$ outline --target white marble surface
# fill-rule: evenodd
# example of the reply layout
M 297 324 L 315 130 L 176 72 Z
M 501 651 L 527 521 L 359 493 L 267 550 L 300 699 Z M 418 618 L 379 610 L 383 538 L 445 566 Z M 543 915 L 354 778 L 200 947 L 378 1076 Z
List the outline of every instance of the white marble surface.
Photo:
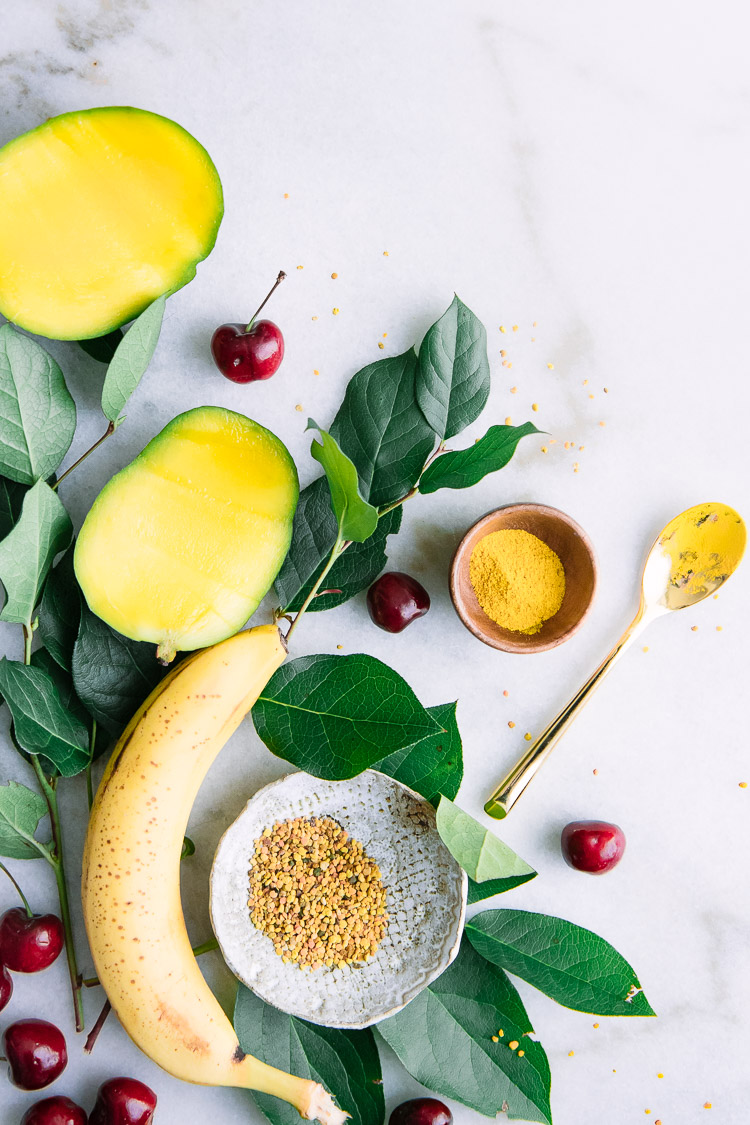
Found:
M 381 0 L 375 3 L 236 0 L 31 0 L 4 10 L 0 57 L 0 140 L 4 142 L 54 112 L 103 104 L 133 103 L 175 117 L 209 147 L 225 184 L 226 214 L 215 252 L 170 306 L 157 356 L 117 436 L 72 479 L 64 495 L 79 522 L 100 485 L 179 409 L 208 402 L 242 409 L 280 433 L 297 459 L 305 482 L 315 475 L 303 429 L 308 413 L 329 421 L 354 370 L 379 356 L 378 339 L 393 353 L 416 341 L 457 292 L 487 323 L 494 385 L 485 420 L 533 418 L 558 440 L 547 456 L 529 439 L 506 471 L 467 493 L 442 492 L 410 503 L 392 561 L 422 579 L 434 597 L 430 616 L 395 639 L 369 625 L 362 597 L 301 627 L 296 652 L 365 650 L 397 666 L 428 705 L 458 697 L 467 771 L 460 802 L 477 816 L 492 784 L 599 659 L 632 614 L 643 550 L 667 517 L 704 498 L 724 500 L 748 514 L 748 127 L 747 16 L 737 4 L 510 3 L 505 0 Z M 746 870 L 750 832 L 746 716 L 749 564 L 717 600 L 657 625 L 599 692 L 505 826 L 502 834 L 540 873 L 500 903 L 563 915 L 608 937 L 634 964 L 659 1018 L 646 1021 L 595 1018 L 566 1011 L 522 983 L 519 988 L 551 1060 L 555 1125 L 743 1123 L 750 1094 L 750 917 Z M 560 506 L 581 522 L 596 543 L 601 569 L 600 594 L 586 627 L 563 648 L 534 658 L 486 650 L 465 631 L 451 610 L 446 581 L 451 552 L 467 524 L 500 502 L 530 499 Z M 158 1089 L 158 1125 L 178 1125 L 208 1116 L 227 1125 L 261 1119 L 245 1093 L 182 1086 L 153 1068 L 110 1020 L 90 1060 L 72 1034 L 63 965 L 59 963 L 42 978 L 21 980 L 1 1022 L 24 1015 L 47 1015 L 70 1033 L 72 1061 L 59 1090 L 90 1102 L 99 1082 L 115 1072 L 139 1075 Z M 216 840 L 253 790 L 284 771 L 246 724 L 222 756 L 203 791 L 191 827 L 199 852 L 185 869 L 187 914 L 196 940 L 208 936 L 206 877 Z M 207 348 L 214 325 L 248 315 L 281 266 L 290 274 L 270 313 L 286 333 L 287 359 L 269 383 L 236 389 L 214 371 Z M 561 825 L 575 817 L 615 819 L 628 835 L 628 852 L 618 871 L 597 881 L 565 868 L 557 846 Z M 95 409 L 101 370 L 66 345 L 58 348 L 82 416 L 75 448 L 84 449 L 102 428 Z M 79 852 L 85 794 L 77 781 L 64 787 L 73 872 Z M 384 1050 L 387 1106 L 420 1090 Z M 16 1125 L 31 1098 L 1 1084 L 1 1125 Z M 28 865 L 21 872 L 38 906 L 54 905 L 48 873 Z M 0 774 L 22 778 L 25 769 L 8 745 L 3 717 Z M 228 1000 L 232 984 L 211 954 L 210 979 Z M 472 1125 L 477 1115 L 455 1106 L 457 1125 Z M 90 1022 L 102 1001 L 93 991 L 85 999 Z M 3 626 L 9 652 L 19 655 L 19 639 Z M 14 900 L 0 883 L 0 909 Z M 501 367 L 501 345 L 514 367 Z

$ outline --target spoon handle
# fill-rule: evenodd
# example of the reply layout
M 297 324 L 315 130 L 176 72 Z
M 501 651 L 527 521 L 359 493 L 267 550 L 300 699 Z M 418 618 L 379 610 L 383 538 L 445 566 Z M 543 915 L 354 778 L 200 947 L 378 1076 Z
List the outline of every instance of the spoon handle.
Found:
M 578 712 L 617 661 L 639 634 L 648 622 L 641 607 L 637 616 L 615 646 L 592 675 L 542 733 L 501 782 L 485 805 L 485 813 L 497 819 L 505 818 L 550 754 L 557 742 Z

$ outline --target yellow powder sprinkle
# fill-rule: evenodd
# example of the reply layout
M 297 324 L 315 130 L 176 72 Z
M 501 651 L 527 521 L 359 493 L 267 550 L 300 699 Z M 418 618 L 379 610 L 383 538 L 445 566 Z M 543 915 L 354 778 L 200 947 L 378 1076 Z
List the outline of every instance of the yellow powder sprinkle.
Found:
M 719 625 L 716 626 L 716 631 L 721 631 L 723 630 L 723 626 Z
M 510 393 L 514 394 L 517 393 L 517 388 L 518 387 L 514 386 L 510 388 Z
M 294 409 L 298 412 L 302 412 L 303 408 L 302 404 L 297 404 Z
M 588 379 L 584 379 L 582 384 L 583 386 L 587 386 L 589 382 L 589 380 Z
M 336 646 L 338 650 L 342 650 L 343 649 L 343 645 L 341 644 L 337 644 L 337 646 Z
M 605 421 L 601 421 L 598 423 L 600 427 L 604 427 L 606 426 L 606 422 Z
M 476 545 L 470 558 L 470 580 L 482 608 L 493 621 L 511 631 L 532 635 L 540 631 L 544 622 L 556 614 L 562 603 L 565 592 L 565 573 L 559 558 L 553 550 L 537 537 L 522 529 L 505 529 L 485 535 Z
M 378 341 L 378 345 L 379 349 L 383 350 L 385 346 L 383 342 L 382 341 Z
M 598 774 L 598 769 L 594 767 L 593 771 L 592 771 L 594 776 L 597 776 Z M 593 1026 L 597 1026 L 599 1025 L 595 1025 Z
M 595 1023 L 592 1025 L 594 1029 L 598 1029 L 600 1025 L 598 1024 L 600 1023 Z
M 501 333 L 505 334 L 506 330 L 504 326 L 500 326 L 499 330 L 500 330 Z
M 504 690 L 502 694 L 503 694 L 503 696 L 507 698 L 509 695 L 509 694 L 508 690 Z
M 642 652 L 647 653 L 649 650 L 649 646 L 643 646 Z
M 748 783 L 746 782 L 740 782 L 738 784 L 740 788 L 744 789 L 748 787 Z
M 314 369 L 313 372 L 313 373 L 315 376 L 319 376 L 320 373 L 318 369 Z
M 705 1102 L 703 1106 L 704 1109 L 711 1109 L 713 1104 L 709 1102 Z
M 318 320 L 318 316 L 312 316 L 312 321 L 316 321 Z
M 511 425 L 512 423 L 512 418 L 509 416 L 505 418 L 505 424 L 507 425 Z
M 510 1049 L 515 1051 L 519 1046 L 519 1042 L 515 1040 L 511 1040 L 508 1044 L 509 1048 Z
M 382 334 L 384 339 L 387 338 L 388 334 L 389 333 L 385 332 Z
M 502 1029 L 498 1029 L 498 1033 L 497 1031 L 498 1036 L 502 1038 L 504 1035 L 504 1030 Z
M 549 451 L 548 450 L 547 446 L 542 446 L 541 448 L 541 452 L 545 454 Z
M 604 387 L 603 390 L 604 393 L 608 393 L 608 388 L 606 387 Z
M 532 737 L 532 735 L 529 731 L 524 734 L 524 740 L 529 741 L 531 741 Z
M 508 727 L 512 729 L 515 728 L 516 724 L 514 721 L 508 721 Z
M 501 349 L 500 354 L 502 358 L 506 357 L 507 353 L 508 352 L 504 349 Z
M 284 199 L 288 199 L 289 197 L 289 193 L 284 193 Z
M 579 451 L 584 451 L 584 448 L 586 448 L 582 445 L 579 446 Z
M 533 403 L 532 405 L 532 409 L 535 413 L 539 410 L 539 406 L 537 403 Z
M 698 631 L 698 627 L 699 626 L 695 625 L 691 627 L 691 631 L 695 632 Z
M 525 1051 L 522 1049 L 521 1048 L 518 1052 L 518 1057 L 520 1058 L 524 1056 L 525 1055 Z
M 332 314 L 334 315 L 338 315 L 340 310 L 336 307 L 335 306 L 332 310 Z
M 574 1055 L 574 1050 L 573 1052 L 572 1050 L 568 1052 L 568 1057 L 573 1057 Z
M 662 1079 L 664 1078 L 664 1074 L 662 1073 L 657 1073 L 657 1077 L 658 1079 Z
M 555 369 L 554 368 L 554 364 L 548 362 L 547 364 L 547 368 L 551 370 Z
M 588 395 L 589 399 L 594 399 L 594 397 L 595 397 L 593 393 L 591 393 Z
M 383 256 L 389 256 L 389 252 L 386 250 L 387 251 L 383 251 Z
M 495 1043 L 499 1042 L 499 1038 L 497 1035 L 493 1035 L 491 1038 L 492 1042 L 496 1042 Z
M 332 280 L 333 279 L 337 279 L 338 278 L 338 274 L 335 272 L 334 271 L 331 275 Z
M 519 327 L 516 323 L 512 327 L 512 331 L 515 332 L 517 332 Z
M 302 265 L 297 265 L 297 270 L 301 270 L 305 267 Z

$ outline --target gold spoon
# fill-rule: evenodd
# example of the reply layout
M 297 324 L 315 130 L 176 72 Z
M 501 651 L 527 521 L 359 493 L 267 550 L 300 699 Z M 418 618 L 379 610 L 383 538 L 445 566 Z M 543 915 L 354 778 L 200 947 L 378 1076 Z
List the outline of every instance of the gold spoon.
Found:
M 503 820 L 540 768 L 580 708 L 620 657 L 647 625 L 663 614 L 695 605 L 719 589 L 739 565 L 746 544 L 746 528 L 742 519 L 736 511 L 724 504 L 704 503 L 691 508 L 676 517 L 663 529 L 650 550 L 642 573 L 640 606 L 633 621 L 612 650 L 589 679 L 501 782 L 485 805 L 485 812 L 495 818 Z

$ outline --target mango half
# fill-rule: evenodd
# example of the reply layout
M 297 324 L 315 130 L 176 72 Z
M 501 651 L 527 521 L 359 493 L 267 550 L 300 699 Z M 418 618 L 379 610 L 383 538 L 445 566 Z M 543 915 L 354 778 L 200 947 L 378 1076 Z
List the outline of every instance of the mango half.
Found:
M 160 115 L 131 107 L 104 107 L 57 116 L 0 148 L 0 312 L 12 322 L 33 333 L 56 339 L 85 339 L 105 334 L 132 319 L 161 294 L 175 291 L 191 280 L 198 264 L 213 248 L 223 213 L 222 186 L 217 172 L 205 149 L 178 124 Z
M 121 634 L 136 640 L 156 643 L 160 660 L 169 663 L 177 650 L 192 650 L 212 645 L 234 634 L 251 616 L 270 587 L 288 550 L 299 491 L 296 467 L 284 444 L 269 430 L 241 414 L 208 405 L 176 416 L 145 448 L 135 460 L 113 477 L 99 494 L 85 520 L 74 551 L 75 572 L 90 609 Z

